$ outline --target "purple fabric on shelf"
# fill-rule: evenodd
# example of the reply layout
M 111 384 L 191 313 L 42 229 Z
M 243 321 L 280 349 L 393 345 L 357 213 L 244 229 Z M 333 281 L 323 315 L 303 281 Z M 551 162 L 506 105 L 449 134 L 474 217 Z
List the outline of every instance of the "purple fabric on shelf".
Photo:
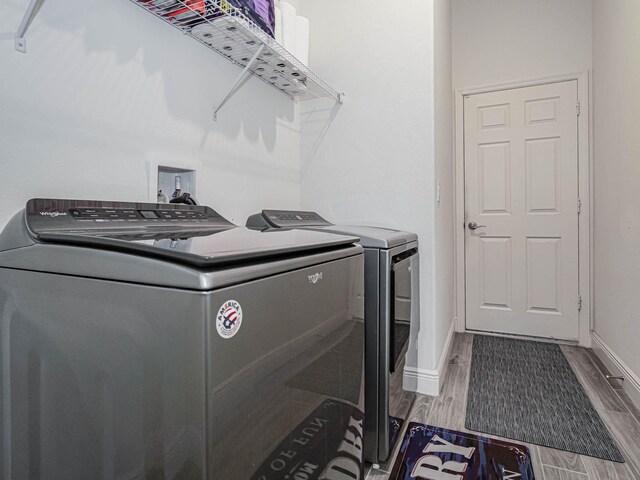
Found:
M 259 26 L 264 31 L 271 36 L 275 38 L 275 0 L 226 0 L 239 9 Z
M 223 0 L 220 6 L 223 10 L 230 11 L 229 6 L 233 6 L 239 10 L 262 30 L 275 39 L 275 0 Z M 165 16 L 169 17 L 172 22 L 180 24 L 182 26 L 192 28 L 206 21 L 210 21 L 224 14 L 209 0 L 185 0 L 187 7 L 180 3 L 178 3 L 175 9 L 168 10 Z

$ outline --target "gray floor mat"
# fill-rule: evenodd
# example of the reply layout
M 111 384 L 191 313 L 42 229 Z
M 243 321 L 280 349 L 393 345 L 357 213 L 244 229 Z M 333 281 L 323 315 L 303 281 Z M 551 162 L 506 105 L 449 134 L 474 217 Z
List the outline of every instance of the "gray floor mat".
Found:
M 474 339 L 466 417 L 466 428 L 471 430 L 617 462 L 624 462 L 624 459 L 583 389 L 558 345 L 546 343 L 480 335 L 476 335 Z

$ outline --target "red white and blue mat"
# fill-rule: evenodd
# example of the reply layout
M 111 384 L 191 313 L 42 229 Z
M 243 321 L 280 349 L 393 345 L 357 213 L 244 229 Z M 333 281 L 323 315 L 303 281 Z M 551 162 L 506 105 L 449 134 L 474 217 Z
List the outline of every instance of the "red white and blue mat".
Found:
M 523 445 L 418 423 L 411 422 L 408 427 L 393 468 L 388 480 L 535 480 L 531 457 L 528 448 Z

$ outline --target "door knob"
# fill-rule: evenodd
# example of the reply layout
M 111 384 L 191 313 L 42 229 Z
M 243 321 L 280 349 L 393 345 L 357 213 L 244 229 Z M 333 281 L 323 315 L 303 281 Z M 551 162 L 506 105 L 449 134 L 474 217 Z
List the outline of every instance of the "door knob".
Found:
M 475 229 L 486 227 L 486 225 L 479 225 L 475 222 L 469 222 L 468 227 L 471 230 L 477 230 Z

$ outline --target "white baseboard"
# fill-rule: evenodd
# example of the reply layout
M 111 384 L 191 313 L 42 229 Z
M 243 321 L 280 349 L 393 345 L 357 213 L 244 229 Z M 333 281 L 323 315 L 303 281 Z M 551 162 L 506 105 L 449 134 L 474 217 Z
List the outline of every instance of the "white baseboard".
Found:
M 439 396 L 449 365 L 449 359 L 454 337 L 456 322 L 452 321 L 438 365 L 436 370 L 431 370 L 405 366 L 403 376 L 404 377 L 403 388 L 408 391 L 411 391 L 431 396 Z
M 623 388 L 637 407 L 640 408 L 640 379 L 604 341 L 597 333 L 592 332 L 592 348 L 594 352 L 607 368 L 613 376 L 621 376 L 625 379 L 622 383 Z

